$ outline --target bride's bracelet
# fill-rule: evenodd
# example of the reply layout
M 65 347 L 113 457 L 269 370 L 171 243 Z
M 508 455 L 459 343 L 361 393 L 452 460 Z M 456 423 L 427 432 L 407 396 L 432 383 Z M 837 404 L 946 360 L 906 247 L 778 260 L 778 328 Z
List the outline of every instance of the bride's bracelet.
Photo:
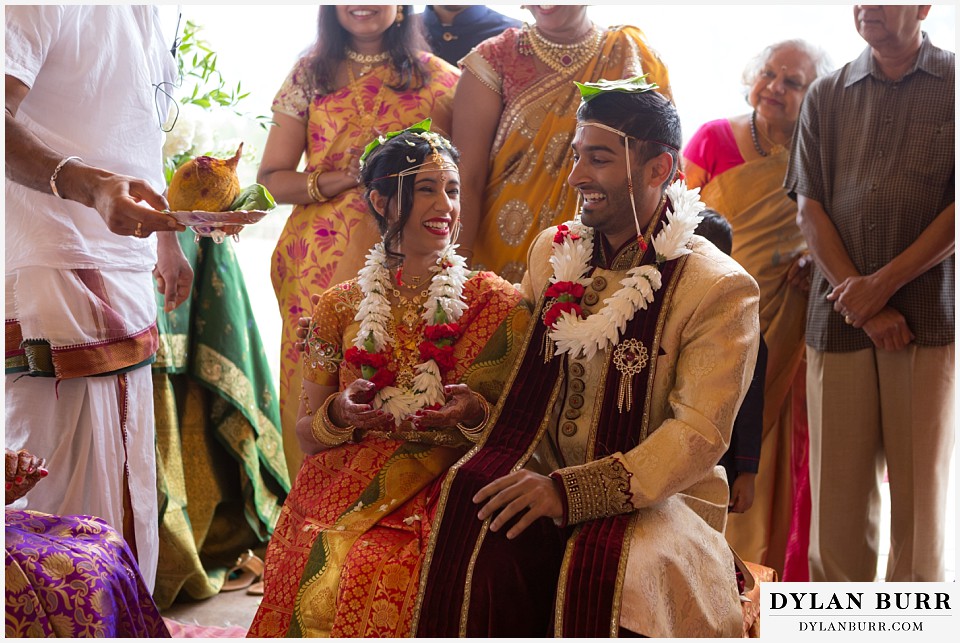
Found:
M 473 427 L 466 426 L 462 423 L 458 422 L 456 427 L 466 439 L 473 443 L 478 442 L 483 433 L 486 428 L 490 413 L 490 406 L 486 399 L 479 393 L 472 392 L 480 404 L 483 412 L 483 418 L 477 426 Z
M 314 414 L 311 426 L 311 431 L 314 438 L 320 443 L 327 446 L 338 446 L 350 441 L 354 433 L 355 428 L 352 424 L 346 427 L 338 427 L 332 421 L 329 415 L 329 408 L 334 399 L 341 394 L 335 393 L 329 396 L 318 411 Z

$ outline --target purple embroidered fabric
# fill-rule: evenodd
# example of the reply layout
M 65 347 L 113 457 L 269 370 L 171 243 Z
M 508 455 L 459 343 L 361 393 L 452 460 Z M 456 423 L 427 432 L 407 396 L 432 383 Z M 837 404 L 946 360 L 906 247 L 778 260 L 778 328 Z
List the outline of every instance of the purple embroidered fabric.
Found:
M 169 638 L 170 634 L 141 576 L 133 556 L 122 537 L 102 519 L 86 516 L 61 516 L 7 509 L 5 519 L 5 578 L 6 622 L 5 633 L 7 637 L 138 637 Z

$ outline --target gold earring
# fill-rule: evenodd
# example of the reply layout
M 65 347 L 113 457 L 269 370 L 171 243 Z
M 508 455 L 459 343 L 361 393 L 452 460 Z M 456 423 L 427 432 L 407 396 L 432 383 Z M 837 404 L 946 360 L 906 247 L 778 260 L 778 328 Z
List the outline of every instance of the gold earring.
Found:
M 404 19 L 404 14 L 402 6 L 398 6 L 397 14 L 395 20 L 395 26 L 400 26 Z

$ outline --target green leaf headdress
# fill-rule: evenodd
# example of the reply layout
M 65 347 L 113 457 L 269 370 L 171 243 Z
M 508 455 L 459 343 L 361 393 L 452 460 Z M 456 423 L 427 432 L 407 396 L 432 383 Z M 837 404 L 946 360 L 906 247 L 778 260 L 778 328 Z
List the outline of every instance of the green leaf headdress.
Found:
M 359 160 L 361 170 L 365 164 L 366 160 L 372 152 L 391 139 L 408 132 L 417 133 L 429 132 L 432 124 L 432 119 L 429 117 L 421 121 L 402 130 L 387 133 L 380 135 L 365 146 L 364 151 Z
M 582 101 L 587 102 L 601 95 L 616 92 L 631 94 L 640 94 L 660 88 L 656 83 L 646 81 L 647 74 L 626 79 L 610 80 L 601 79 L 596 82 L 588 83 L 581 83 L 574 81 L 580 91 Z M 577 123 L 577 128 L 586 127 L 598 127 L 623 137 L 624 141 L 627 173 L 627 185 L 635 221 L 638 239 L 642 239 L 642 231 L 640 227 L 635 203 L 632 173 L 629 155 L 629 139 L 639 140 L 636 137 L 608 125 L 595 121 L 586 121 Z M 678 152 L 673 146 L 659 141 L 652 141 Z
M 609 80 L 601 79 L 596 82 L 588 83 L 582 83 L 574 81 L 580 91 L 582 100 L 587 103 L 594 98 L 604 93 L 617 92 L 636 94 L 659 89 L 659 86 L 655 82 L 648 83 L 645 79 L 650 74 L 646 74 L 627 79 Z

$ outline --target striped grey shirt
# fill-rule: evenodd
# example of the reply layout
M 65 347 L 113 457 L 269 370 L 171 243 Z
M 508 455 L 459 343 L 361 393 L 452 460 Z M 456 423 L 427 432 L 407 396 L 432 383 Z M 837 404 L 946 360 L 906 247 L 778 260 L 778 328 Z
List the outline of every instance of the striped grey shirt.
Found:
M 925 32 L 916 65 L 899 81 L 886 80 L 874 61 L 869 46 L 858 58 L 812 84 L 803 103 L 784 186 L 794 199 L 797 193 L 822 203 L 838 232 L 854 265 L 861 274 L 871 274 L 892 260 L 916 240 L 941 211 L 954 202 L 955 174 L 955 54 L 933 46 Z M 919 345 L 936 346 L 954 343 L 954 255 L 903 287 L 890 300 L 889 305 L 903 314 Z M 815 268 L 807 313 L 806 343 L 820 352 L 845 352 L 874 346 L 865 332 L 847 325 L 825 297 L 832 289 L 820 270 Z

